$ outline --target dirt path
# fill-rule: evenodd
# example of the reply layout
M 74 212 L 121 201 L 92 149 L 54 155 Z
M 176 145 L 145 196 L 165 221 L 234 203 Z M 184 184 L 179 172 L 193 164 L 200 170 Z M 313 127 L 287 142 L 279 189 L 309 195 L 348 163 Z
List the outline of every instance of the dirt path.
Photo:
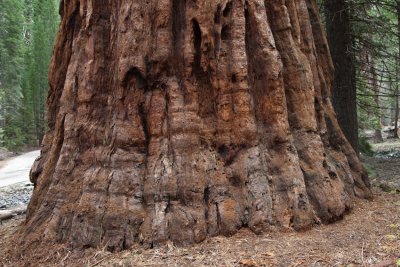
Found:
M 13 158 L 8 160 L 0 169 L 0 187 L 8 186 L 16 183 L 23 182 L 29 182 L 29 173 L 32 166 L 36 158 L 40 155 L 40 151 L 32 151 Z
M 0 266 L 159 266 L 286 266 L 353 266 L 396 266 L 396 261 L 400 259 L 400 195 L 393 190 L 389 193 L 378 189 L 374 189 L 375 197 L 373 201 L 357 201 L 351 213 L 341 221 L 330 225 L 321 225 L 309 231 L 302 233 L 289 232 L 285 233 L 272 233 L 258 236 L 249 231 L 244 230 L 231 238 L 219 237 L 212 238 L 198 245 L 187 248 L 178 248 L 170 244 L 157 249 L 145 250 L 139 246 L 127 251 L 115 254 L 111 254 L 101 249 L 97 250 L 86 250 L 84 254 L 76 252 L 71 253 L 65 246 L 61 245 L 52 248 L 57 252 L 49 255 L 48 250 L 21 251 L 21 259 L 9 258 L 7 253 L 0 253 Z M 392 186 L 396 186 L 400 178 L 400 159 L 383 160 L 370 158 L 364 160 L 376 170 L 377 177 L 373 178 L 375 186 L 390 181 Z M 0 226 L 0 251 L 5 251 L 13 245 L 11 238 L 22 221 L 23 217 L 6 222 Z

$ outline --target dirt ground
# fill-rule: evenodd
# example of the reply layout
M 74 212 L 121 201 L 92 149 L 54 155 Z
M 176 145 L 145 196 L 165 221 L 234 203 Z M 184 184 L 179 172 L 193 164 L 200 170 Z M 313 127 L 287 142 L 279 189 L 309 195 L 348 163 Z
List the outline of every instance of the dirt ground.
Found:
M 370 178 L 371 182 L 374 187 L 378 187 L 387 192 L 395 192 L 400 193 L 400 158 L 363 158 L 364 163 L 367 164 L 367 168 L 370 169 L 372 166 L 372 176 L 370 173 Z
M 362 157 L 363 162 L 372 173 L 370 173 L 370 178 L 373 185 L 382 189 L 387 192 L 395 192 L 400 193 L 400 140 L 393 139 L 386 142 L 377 144 L 373 144 L 373 149 L 376 153 L 376 157 Z
M 261 235 L 256 235 L 247 230 L 243 230 L 231 238 L 221 237 L 214 237 L 200 244 L 186 248 L 179 248 L 169 244 L 157 249 L 146 250 L 139 246 L 117 254 L 112 254 L 102 249 L 95 250 L 91 249 L 84 252 L 72 252 L 62 245 L 52 247 L 47 250 L 39 249 L 31 251 L 20 251 L 20 256 L 11 258 L 7 252 L 15 246 L 11 238 L 17 230 L 19 225 L 23 220 L 23 216 L 3 223 L 0 227 L 0 254 L 0 266 L 85 266 L 89 267 L 100 266 L 104 267 L 115 266 L 260 266 L 343 266 L 347 267 L 362 266 L 400 266 L 400 195 L 394 187 L 386 192 L 379 188 L 374 188 L 375 197 L 373 201 L 358 200 L 355 204 L 352 212 L 341 221 L 330 225 L 320 225 L 309 231 L 301 233 L 290 232 L 286 233 L 272 233 Z M 400 174 L 400 159 L 393 159 L 387 162 L 381 159 L 367 158 L 364 159 L 375 172 L 373 180 L 375 185 L 379 185 L 387 180 L 387 176 L 395 176 Z M 396 186 L 395 181 L 391 186 Z M 55 253 L 49 254 L 50 250 Z

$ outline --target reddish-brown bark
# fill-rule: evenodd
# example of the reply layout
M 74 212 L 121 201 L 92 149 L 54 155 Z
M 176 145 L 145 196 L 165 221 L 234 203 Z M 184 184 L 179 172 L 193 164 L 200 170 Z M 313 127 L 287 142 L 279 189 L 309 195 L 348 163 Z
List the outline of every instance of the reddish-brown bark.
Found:
M 275 229 L 306 229 L 317 223 L 337 220 L 350 208 L 355 197 L 367 198 L 371 196 L 366 172 L 339 127 L 330 100 L 333 67 L 325 37 L 314 0 L 270 0 L 210 0 L 206 1 L 184 0 L 131 1 L 119 0 L 70 0 L 61 2 L 62 21 L 50 69 L 50 89 L 48 101 L 49 131 L 45 138 L 41 157 L 32 169 L 32 179 L 36 186 L 29 208 L 23 234 L 27 241 L 44 240 L 68 242 L 74 247 L 90 247 L 107 244 L 110 250 L 127 248 L 137 241 L 147 245 L 156 245 L 169 240 L 181 245 L 202 241 L 208 236 L 233 234 L 244 226 L 258 233 Z

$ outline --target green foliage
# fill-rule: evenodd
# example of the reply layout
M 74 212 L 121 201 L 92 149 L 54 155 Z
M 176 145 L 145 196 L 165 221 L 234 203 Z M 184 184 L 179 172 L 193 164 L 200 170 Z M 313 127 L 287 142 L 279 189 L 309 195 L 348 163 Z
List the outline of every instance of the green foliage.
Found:
M 3 148 L 5 144 L 4 143 L 4 133 L 5 135 L 4 130 L 3 128 L 0 128 L 0 149 L 2 146 Z
M 392 0 L 378 1 L 348 0 L 352 7 L 353 20 L 352 24 L 355 42 L 354 52 L 357 59 L 357 97 L 359 120 L 359 125 L 361 129 L 380 129 L 382 123 L 389 125 L 394 119 L 395 98 L 398 94 L 399 68 L 398 70 L 399 48 L 400 42 L 398 28 L 399 19 L 397 9 L 397 0 Z
M 4 136 L 8 137 L 4 139 L 4 146 L 11 150 L 11 151 L 15 151 L 17 150 L 24 145 L 24 136 L 22 132 L 21 128 L 20 128 L 16 126 L 8 126 L 10 127 L 5 127 L 4 132 Z
M 359 148 L 361 153 L 368 156 L 373 156 L 374 154 L 373 150 L 371 145 L 365 137 L 361 136 L 359 139 Z
M 23 98 L 21 85 L 22 75 L 24 67 L 24 30 L 24 4 L 22 0 L 0 0 L 0 73 L 1 107 L 1 123 L 3 130 L 3 137 L 1 142 L 8 146 L 20 145 L 20 132 L 14 122 L 20 117 L 20 110 Z
M 367 164 L 364 164 L 364 166 L 367 172 L 369 177 L 372 178 L 376 177 L 377 175 L 376 171 L 374 169 L 371 165 Z
M 58 21 L 56 9 L 58 1 L 54 0 L 0 0 L 0 131 L 0 144 L 12 150 L 16 150 L 24 145 L 35 145 L 42 139 L 45 129 L 45 100 L 47 95 L 48 83 L 47 74 Z
M 59 19 L 56 10 L 56 1 L 40 0 L 32 0 L 32 22 L 29 29 L 31 37 L 29 51 L 26 56 L 27 65 L 25 85 L 26 102 L 25 105 L 32 108 L 26 112 L 26 123 L 30 125 L 27 140 L 28 143 L 33 137 L 35 141 L 40 141 L 43 137 L 46 128 L 45 100 L 47 95 L 48 85 L 48 69 Z

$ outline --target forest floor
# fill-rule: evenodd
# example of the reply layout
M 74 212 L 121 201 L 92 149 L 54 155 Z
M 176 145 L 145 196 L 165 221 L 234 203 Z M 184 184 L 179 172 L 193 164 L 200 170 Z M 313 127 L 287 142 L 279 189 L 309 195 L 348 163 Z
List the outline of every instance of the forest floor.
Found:
M 320 225 L 309 231 L 304 232 L 270 233 L 262 235 L 256 235 L 245 229 L 232 237 L 213 237 L 200 244 L 185 248 L 176 247 L 170 244 L 154 249 L 146 250 L 139 246 L 135 247 L 130 250 L 113 254 L 101 249 L 97 250 L 91 249 L 81 252 L 71 252 L 65 247 L 61 245 L 50 248 L 55 254 L 49 254 L 48 250 L 22 251 L 19 261 L 11 260 L 6 252 L 8 248 L 14 246 L 12 239 L 19 226 L 23 222 L 24 216 L 17 217 L 0 225 L 0 256 L 0 266 L 85 266 L 89 267 L 100 266 L 104 267 L 115 266 L 241 266 L 289 266 L 293 267 L 302 266 L 342 266 L 346 267 L 365 266 L 383 267 L 390 266 L 400 266 L 400 157 L 396 158 L 384 155 L 377 158 L 362 158 L 371 171 L 375 197 L 372 201 L 357 200 L 351 213 L 342 220 L 336 223 L 328 225 Z

